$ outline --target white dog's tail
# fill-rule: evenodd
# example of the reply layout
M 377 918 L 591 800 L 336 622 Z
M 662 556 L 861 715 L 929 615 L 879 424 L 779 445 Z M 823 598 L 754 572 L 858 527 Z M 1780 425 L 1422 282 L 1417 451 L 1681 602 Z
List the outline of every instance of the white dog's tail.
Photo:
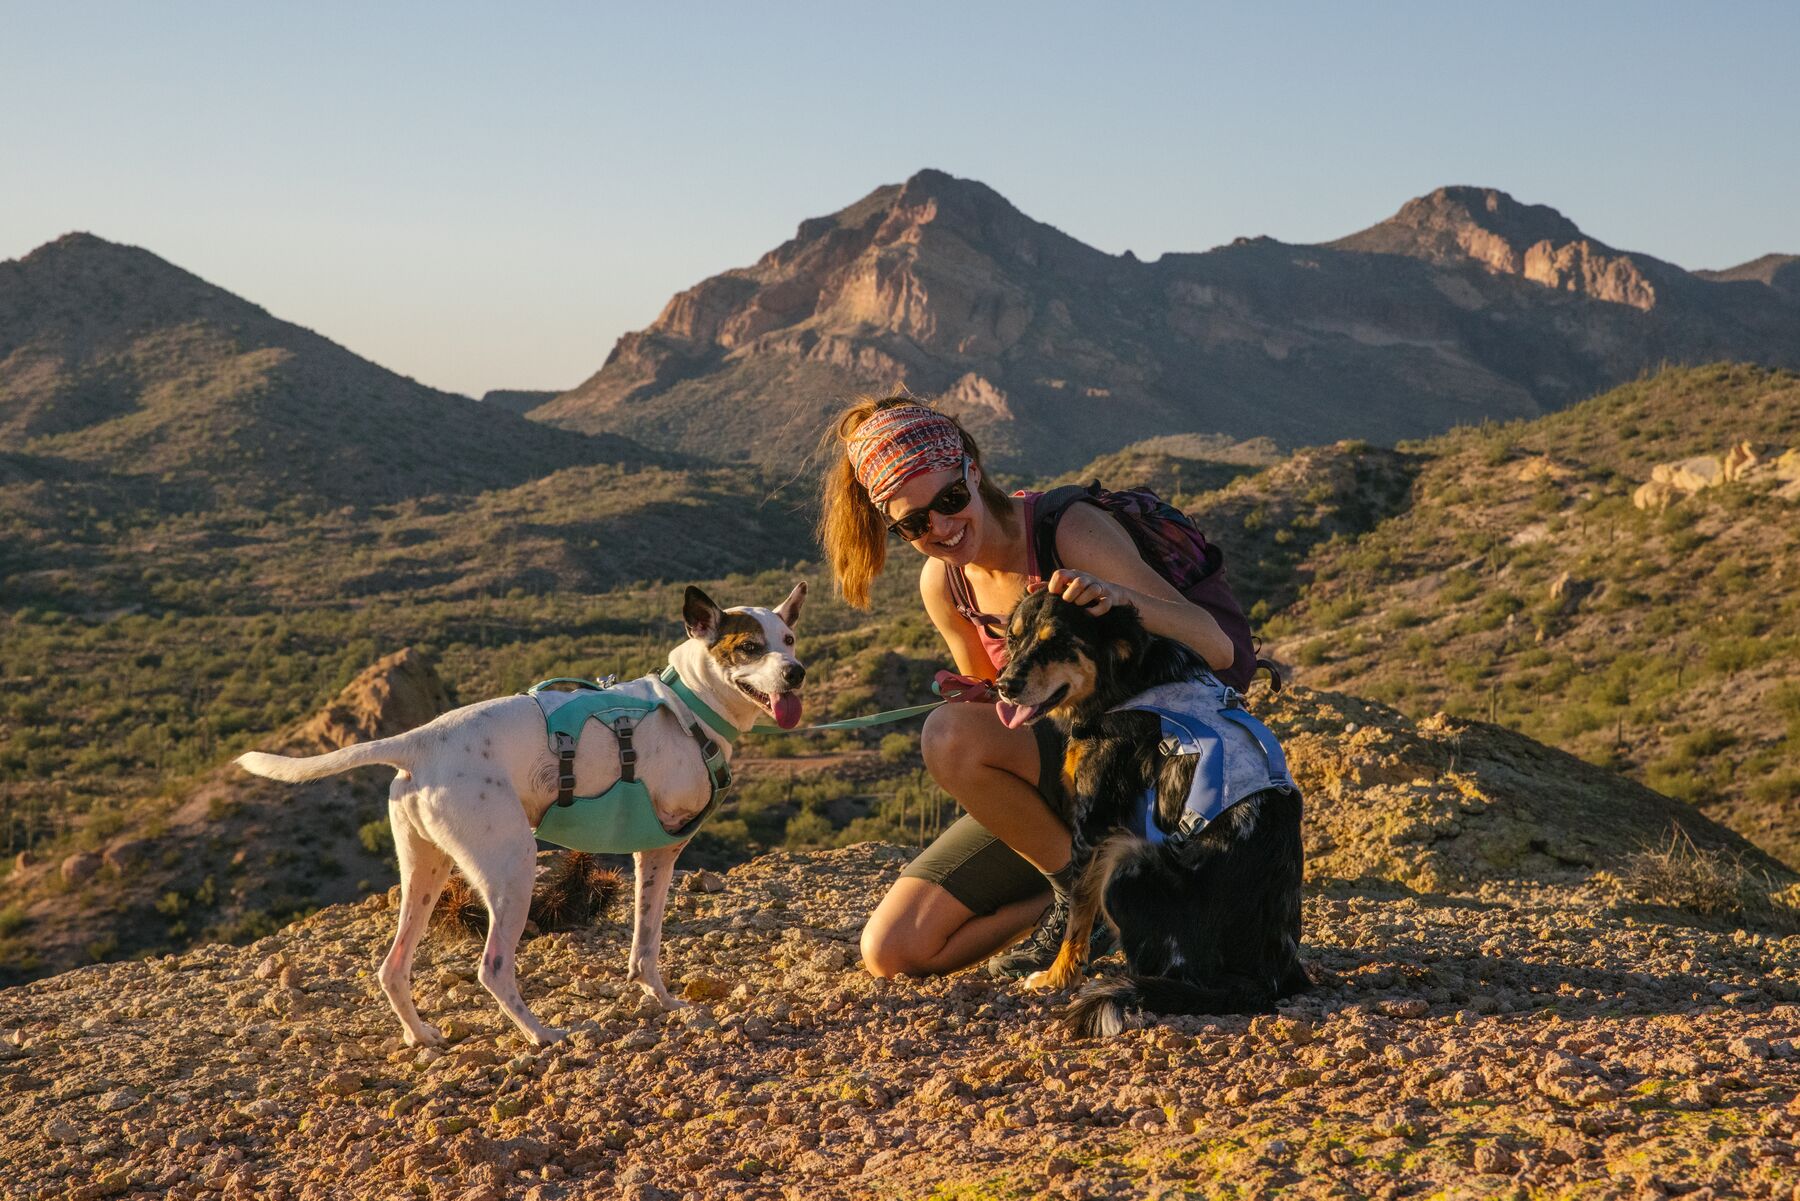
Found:
M 295 757 L 259 752 L 248 752 L 234 760 L 239 766 L 255 774 L 288 782 L 305 782 L 324 778 L 353 768 L 382 763 L 409 772 L 413 764 L 408 734 L 356 744 L 325 754 L 307 757 Z

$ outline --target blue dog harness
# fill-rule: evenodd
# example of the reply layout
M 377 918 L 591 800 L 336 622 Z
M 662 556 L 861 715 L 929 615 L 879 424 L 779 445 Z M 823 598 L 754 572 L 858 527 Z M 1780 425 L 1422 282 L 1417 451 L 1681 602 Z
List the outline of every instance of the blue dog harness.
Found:
M 574 850 L 599 853 L 629 853 L 664 848 L 688 840 L 715 811 L 732 780 L 725 753 L 703 727 L 709 727 L 719 739 L 730 745 L 738 732 L 694 694 L 671 665 L 659 676 L 647 676 L 621 685 L 576 678 L 557 678 L 539 682 L 528 691 L 544 713 L 550 745 L 558 760 L 558 793 L 556 802 L 547 809 L 536 830 L 537 839 Z M 679 830 L 670 834 L 659 821 L 649 790 L 636 774 L 637 752 L 632 741 L 635 728 L 658 709 L 668 707 L 671 692 L 700 720 L 688 728 L 705 763 L 712 790 L 707 806 Z M 589 720 L 602 722 L 615 732 L 620 760 L 619 779 L 602 794 L 575 796 L 574 761 L 578 741 Z M 558 683 L 576 685 L 574 693 L 551 693 L 568 698 L 553 707 L 544 694 Z
M 1178 843 L 1205 828 L 1236 803 L 1267 788 L 1294 788 L 1283 750 L 1272 732 L 1243 708 L 1241 695 L 1209 674 L 1197 679 L 1159 686 L 1138 695 L 1111 711 L 1145 711 L 1159 716 L 1163 734 L 1159 749 L 1164 756 L 1196 755 L 1194 776 L 1176 830 L 1165 832 L 1157 820 L 1157 789 L 1150 785 L 1126 827 L 1153 844 Z

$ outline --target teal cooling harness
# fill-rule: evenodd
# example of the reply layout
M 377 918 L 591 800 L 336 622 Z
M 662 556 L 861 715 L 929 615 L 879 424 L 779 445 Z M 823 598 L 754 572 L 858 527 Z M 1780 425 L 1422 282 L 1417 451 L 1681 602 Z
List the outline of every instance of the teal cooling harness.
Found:
M 544 712 L 548 736 L 559 765 L 558 799 L 545 813 L 536 830 L 537 839 L 570 849 L 596 853 L 629 853 L 659 849 L 688 840 L 715 811 L 732 780 L 729 765 L 715 738 L 732 745 L 740 733 L 695 694 L 671 665 L 658 677 L 700 721 L 687 730 L 696 742 L 711 781 L 711 795 L 705 808 L 673 834 L 662 827 L 647 787 L 636 775 L 637 754 L 632 737 L 637 726 L 667 702 L 646 687 L 640 696 L 624 690 L 649 683 L 650 676 L 617 689 L 611 683 L 563 677 L 540 681 L 527 691 L 534 698 L 555 684 L 576 684 L 577 690 L 558 707 Z M 620 776 L 604 793 L 588 796 L 575 796 L 573 764 L 579 737 L 589 721 L 600 721 L 614 731 L 620 754 Z M 946 702 L 941 701 L 805 727 L 799 730 L 857 729 L 898 721 L 927 712 Z M 753 730 L 780 730 L 775 724 L 759 723 Z

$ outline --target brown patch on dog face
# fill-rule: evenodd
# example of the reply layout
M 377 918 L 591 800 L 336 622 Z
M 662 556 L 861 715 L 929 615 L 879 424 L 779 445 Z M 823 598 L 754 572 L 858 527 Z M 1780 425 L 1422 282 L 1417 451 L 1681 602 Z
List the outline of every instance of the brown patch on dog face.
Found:
M 708 652 L 723 665 L 745 665 L 760 658 L 768 652 L 763 626 L 755 617 L 744 613 L 724 612 L 721 618 L 719 636 Z
M 1085 700 L 1094 692 L 1097 679 L 1097 669 L 1095 663 L 1077 647 L 1072 660 L 1066 660 L 1044 665 L 1041 675 L 1051 693 L 1061 686 L 1067 685 L 1068 691 L 1052 712 L 1064 713 Z
M 1036 637 L 1038 641 L 1043 642 L 1047 641 L 1056 636 L 1056 631 L 1053 625 L 1046 623 L 1037 630 Z

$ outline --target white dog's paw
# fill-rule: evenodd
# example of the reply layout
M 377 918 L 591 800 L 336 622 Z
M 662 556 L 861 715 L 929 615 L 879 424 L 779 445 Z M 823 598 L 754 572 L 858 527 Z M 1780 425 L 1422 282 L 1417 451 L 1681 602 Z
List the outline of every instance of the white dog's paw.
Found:
M 528 1036 L 533 1044 L 540 1048 L 556 1044 L 564 1039 L 569 1032 L 565 1028 L 544 1027 L 539 1031 Z
M 1050 971 L 1046 969 L 1035 972 L 1024 978 L 1022 982 L 1024 988 L 1037 991 L 1054 989 Z
M 429 1023 L 420 1022 L 417 1033 L 411 1030 L 405 1031 L 403 1037 L 407 1046 L 428 1046 L 433 1047 L 442 1045 L 444 1040 L 441 1031 Z

